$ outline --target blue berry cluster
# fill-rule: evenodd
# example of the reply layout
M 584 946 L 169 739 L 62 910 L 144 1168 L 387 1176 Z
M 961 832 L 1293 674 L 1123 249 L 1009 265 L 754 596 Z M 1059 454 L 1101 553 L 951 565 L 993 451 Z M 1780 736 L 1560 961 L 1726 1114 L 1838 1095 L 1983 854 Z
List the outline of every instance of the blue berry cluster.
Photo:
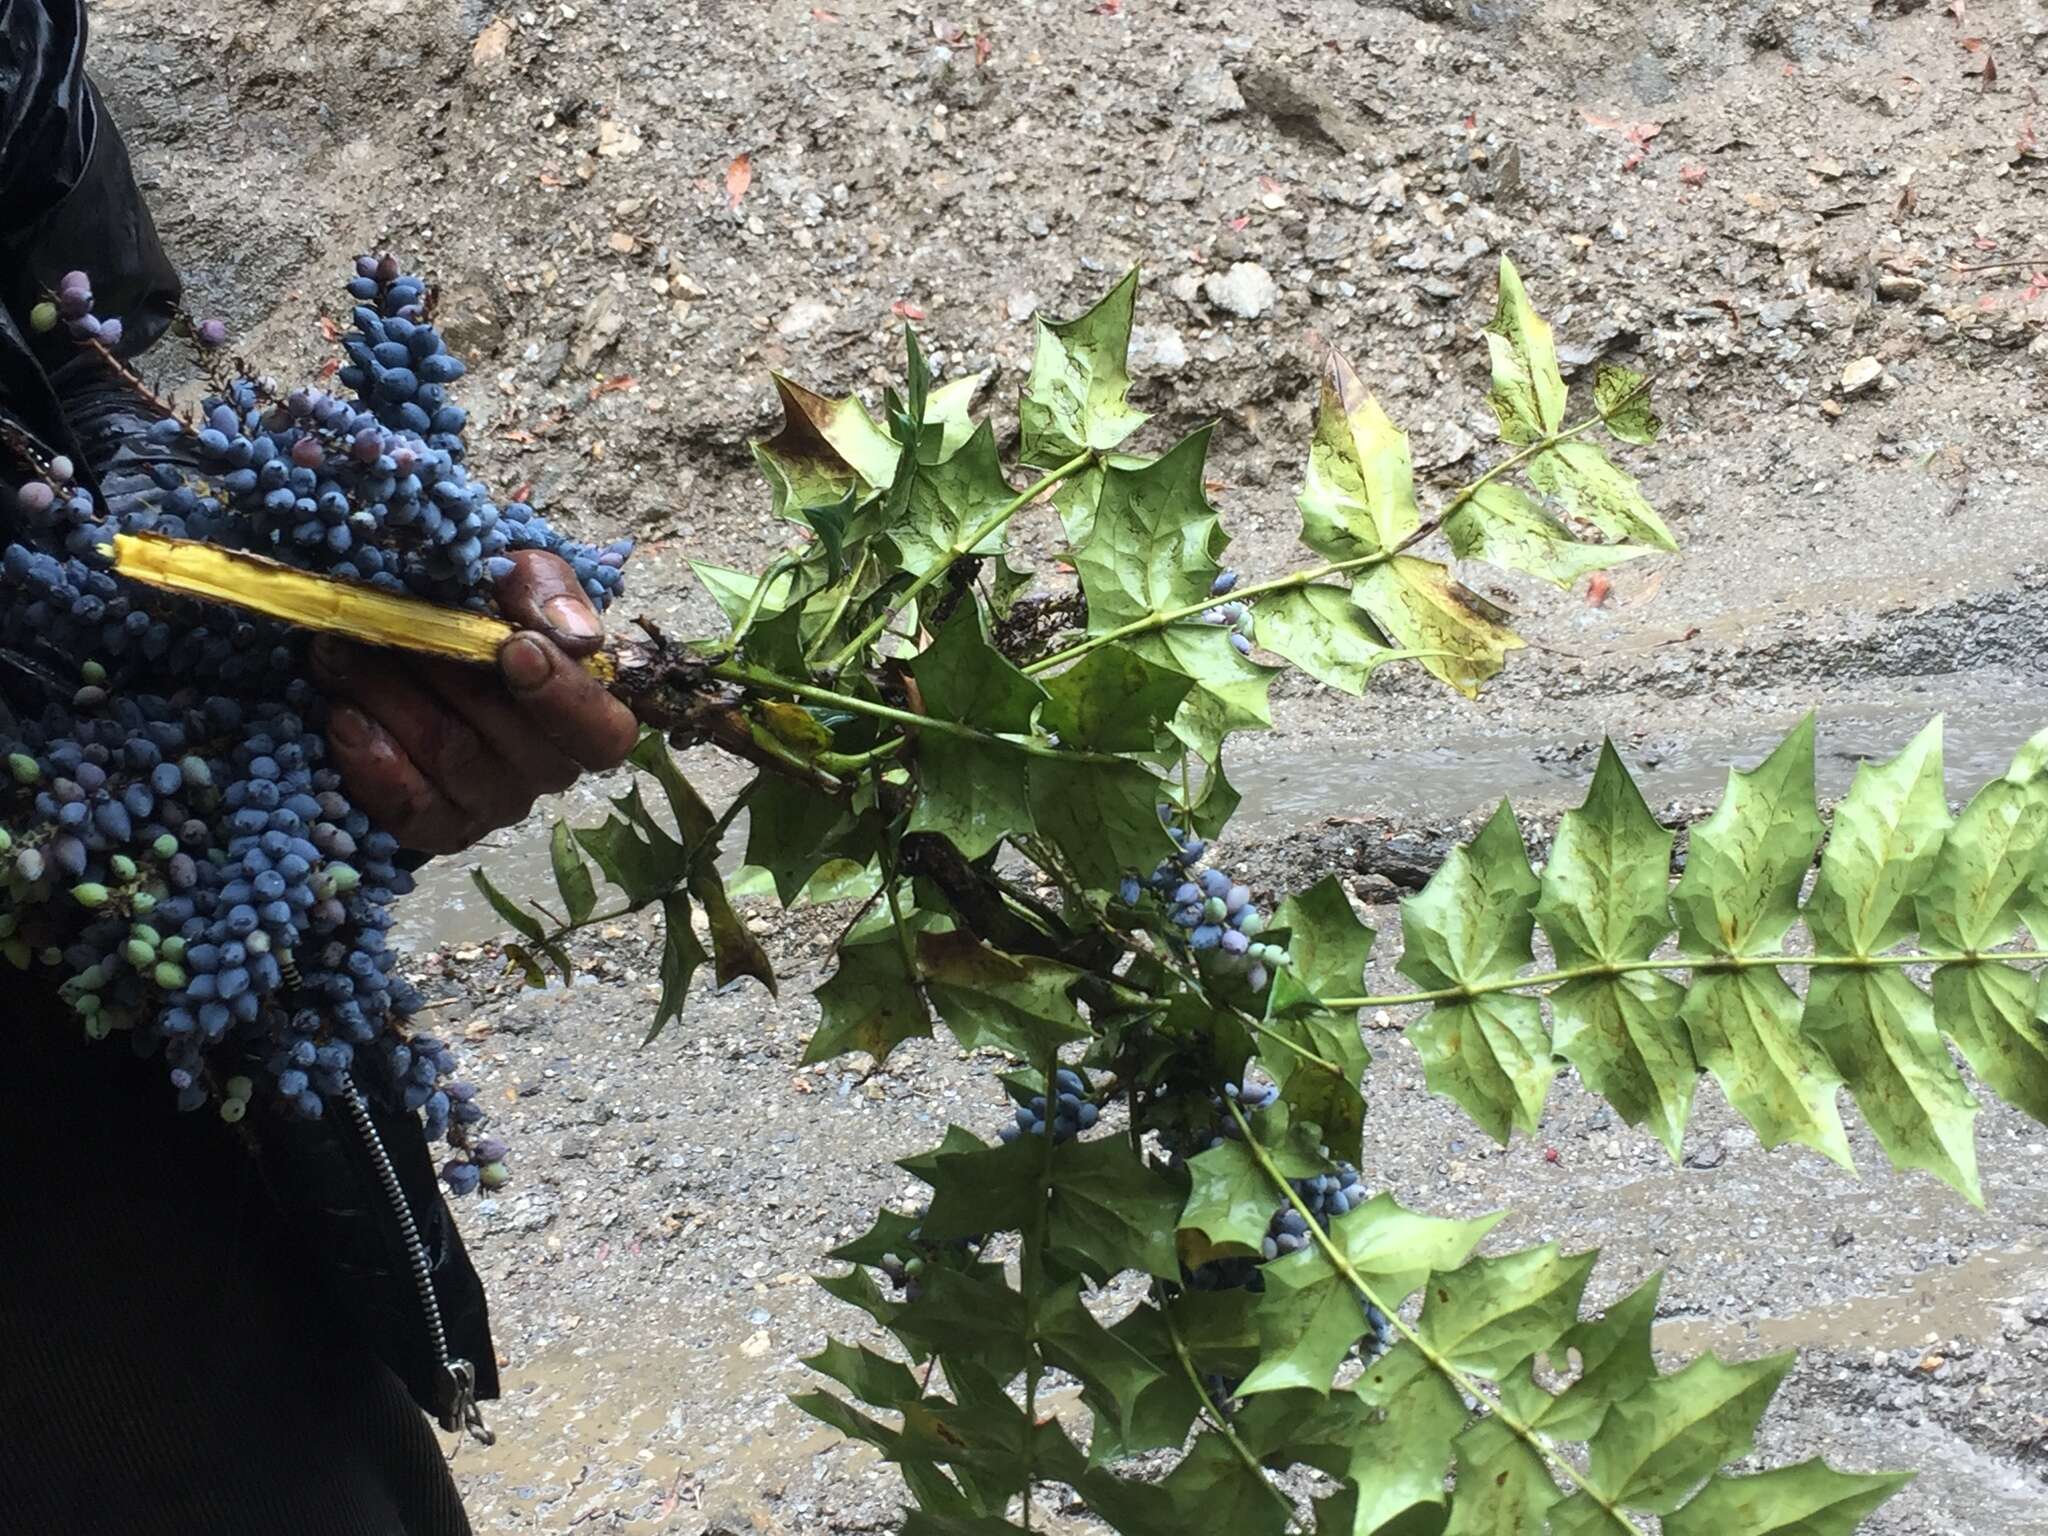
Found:
M 1231 627 L 1230 643 L 1242 655 L 1249 655 L 1253 647 L 1254 624 L 1250 607 L 1242 601 L 1231 601 L 1206 609 L 1201 616 L 1204 623 Z M 1218 574 L 1211 584 L 1210 595 L 1217 598 L 1225 597 L 1236 588 L 1240 580 L 1239 573 L 1231 569 L 1225 569 Z
M 103 502 L 62 457 L 31 463 L 10 497 L 9 543 L 0 552 L 0 645 L 19 659 L 0 733 L 0 956 L 61 973 L 60 995 L 93 1038 L 124 1034 L 137 1054 L 161 1058 L 181 1108 L 213 1105 L 232 1122 L 259 1105 L 310 1118 L 356 1086 L 421 1115 L 430 1136 L 455 1146 L 442 1177 L 456 1194 L 506 1181 L 503 1144 L 471 1137 L 485 1115 L 445 1042 L 410 1028 L 421 1005 L 387 942 L 392 902 L 412 888 L 395 839 L 349 802 L 323 736 L 326 711 L 286 627 L 128 587 L 112 575 L 104 548 L 112 532 L 154 531 L 248 550 L 377 587 L 485 609 L 515 550 L 544 549 L 562 556 L 600 609 L 622 590 L 626 540 L 598 550 L 564 540 L 525 504 L 496 505 L 463 467 L 465 415 L 445 392 L 464 373 L 425 311 L 426 288 L 389 257 L 362 257 L 349 284 L 356 324 L 341 377 L 355 400 L 236 376 L 205 402 L 197 423 L 168 416 L 152 425 L 149 471 Z M 119 322 L 94 319 L 89 281 L 73 272 L 31 325 L 115 345 Z M 203 348 L 223 345 L 226 328 L 210 320 L 193 329 Z
M 1210 848 L 1196 833 L 1168 821 L 1168 830 L 1178 852 L 1157 866 L 1142 883 L 1133 875 L 1122 880 L 1118 896 L 1125 906 L 1138 907 L 1148 894 L 1163 906 L 1171 924 L 1184 935 L 1182 942 L 1194 953 L 1214 952 L 1220 965 L 1242 968 L 1248 985 L 1255 993 L 1266 989 L 1272 971 L 1288 964 L 1285 947 L 1260 941 L 1270 918 L 1252 902 L 1249 888 L 1232 881 L 1225 871 L 1199 867 Z M 1158 807 L 1163 821 L 1171 817 L 1171 807 Z
M 1002 1128 L 997 1134 L 1007 1143 L 1025 1135 L 1044 1136 L 1049 1128 L 1056 1143 L 1068 1140 L 1099 1122 L 1099 1108 L 1087 1096 L 1090 1090 L 1084 1079 L 1072 1069 L 1061 1068 L 1056 1071 L 1050 1120 L 1046 1095 L 1036 1093 L 1016 1108 L 1013 1125 Z

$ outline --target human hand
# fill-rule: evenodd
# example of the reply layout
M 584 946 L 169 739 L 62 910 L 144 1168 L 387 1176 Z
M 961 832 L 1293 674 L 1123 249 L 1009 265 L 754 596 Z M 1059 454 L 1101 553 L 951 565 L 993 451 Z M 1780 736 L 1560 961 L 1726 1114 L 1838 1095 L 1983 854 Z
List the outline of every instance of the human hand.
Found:
M 501 614 L 523 631 L 500 648 L 496 677 L 481 668 L 360 646 L 325 635 L 314 642 L 314 675 L 334 704 L 328 730 L 330 757 L 354 803 L 407 848 L 431 854 L 457 852 L 492 831 L 524 819 L 538 796 L 567 789 L 583 772 L 616 768 L 633 746 L 639 730 L 633 714 L 576 662 L 600 648 L 604 628 L 567 564 L 549 553 L 527 550 L 510 555 L 516 570 L 495 587 Z

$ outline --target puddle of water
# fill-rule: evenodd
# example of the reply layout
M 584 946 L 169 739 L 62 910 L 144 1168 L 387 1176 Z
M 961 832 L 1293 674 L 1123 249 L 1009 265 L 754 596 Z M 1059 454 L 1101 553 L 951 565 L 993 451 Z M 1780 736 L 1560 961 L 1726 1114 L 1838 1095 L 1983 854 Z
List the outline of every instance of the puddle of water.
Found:
M 1924 1349 L 1953 1338 L 1981 1345 L 2000 1338 L 2003 1311 L 2043 1283 L 2043 1253 L 2036 1248 L 1979 1253 L 1957 1265 L 1925 1271 L 1903 1294 L 1855 1296 L 1787 1316 L 1713 1319 L 1675 1319 L 1658 1324 L 1653 1335 L 1656 1347 L 1690 1356 L 1706 1350 L 1744 1357 L 1790 1348 L 1868 1349 L 1886 1351 Z

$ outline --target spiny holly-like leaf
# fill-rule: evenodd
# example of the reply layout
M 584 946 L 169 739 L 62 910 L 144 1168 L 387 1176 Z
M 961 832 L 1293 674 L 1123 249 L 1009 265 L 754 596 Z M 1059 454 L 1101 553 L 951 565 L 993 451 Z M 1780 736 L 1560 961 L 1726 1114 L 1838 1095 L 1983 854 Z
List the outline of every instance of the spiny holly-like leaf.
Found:
M 2042 1123 L 2048 1123 L 2048 1021 L 2043 1018 L 2041 984 L 2034 976 L 2006 964 L 1944 965 L 1935 972 L 1932 990 L 1937 1021 L 1963 1053 L 1975 1074 L 2009 1102 Z
M 926 447 L 932 449 L 931 462 L 941 462 L 953 456 L 975 432 L 976 426 L 970 415 L 974 400 L 986 383 L 992 370 L 984 370 L 952 380 L 931 390 L 926 402 L 924 419 L 927 426 L 937 428 L 935 444 L 931 433 L 925 436 Z
M 1864 1118 L 1896 1167 L 1923 1167 L 1981 1206 L 1973 1133 L 1977 1104 L 1955 1068 L 1935 1022 L 1930 998 L 1899 970 L 1816 970 L 1809 986 L 1805 1019 L 1806 1033 L 1818 1043 L 1853 1094 Z
M 1647 501 L 1634 477 L 1614 464 L 1599 446 L 1582 438 L 1560 442 L 1530 461 L 1525 471 L 1532 484 L 1556 500 L 1564 515 L 1591 525 L 1611 541 L 1669 551 L 1678 549 L 1677 542 Z
M 1123 767 L 1091 761 L 1067 762 L 1053 756 L 1033 758 L 1028 769 L 1033 815 L 1040 833 L 1052 840 L 1079 878 L 1092 889 L 1114 889 L 1125 871 L 1149 871 L 1173 847 L 1156 812 L 1162 781 L 1136 764 Z
M 1913 931 L 1913 898 L 1931 876 L 1951 822 L 1942 780 L 1941 722 L 1936 718 L 1901 753 L 1882 765 L 1860 764 L 1849 793 L 1836 808 L 1818 876 L 1803 913 L 1818 945 L 1827 952 L 1855 955 L 1881 954 Z
M 802 1059 L 807 1063 L 828 1060 L 852 1050 L 866 1051 L 879 1064 L 903 1040 L 931 1035 L 931 1020 L 915 978 L 908 974 L 895 934 L 885 932 L 865 942 L 841 946 L 838 971 L 815 991 L 823 1018 Z
M 757 585 L 762 589 L 759 610 L 771 614 L 781 611 L 791 601 L 796 579 L 795 571 L 785 569 L 762 575 L 725 568 L 692 559 L 691 569 L 731 623 L 737 625 L 754 602 Z
M 1562 1256 L 1553 1244 L 1494 1257 L 1472 1259 L 1455 1270 L 1434 1273 L 1427 1284 L 1419 1331 L 1422 1337 L 1455 1367 L 1489 1379 L 1500 1379 L 1539 1351 L 1552 1347 L 1576 1323 L 1579 1303 L 1597 1253 Z
M 1386 644 L 1346 588 L 1317 582 L 1261 599 L 1254 611 L 1258 643 L 1328 685 L 1361 697 L 1376 669 L 1402 654 Z
M 1514 264 L 1504 256 L 1499 265 L 1497 310 L 1486 331 L 1493 372 L 1493 391 L 1490 397 L 1504 439 L 1515 444 L 1533 443 L 1556 434 L 1564 423 L 1567 390 L 1559 370 L 1551 327 L 1534 312 Z
M 1333 561 L 1391 552 L 1421 525 L 1414 492 L 1411 457 L 1406 434 L 1393 425 L 1346 359 L 1333 352 L 1322 383 L 1316 426 L 1299 505 L 1304 521 L 1303 542 Z
M 1746 1456 L 1753 1449 L 1756 1424 L 1795 1357 L 1789 1351 L 1754 1361 L 1730 1365 L 1709 1354 L 1671 1375 L 1658 1377 L 1612 1408 L 1590 1441 L 1590 1469 L 1594 1484 L 1630 1507 L 1665 1516 L 1679 1507 L 1694 1487 L 1722 1464 Z
M 1168 728 L 1207 764 L 1217 761 L 1226 738 L 1237 732 L 1269 729 L 1271 722 L 1269 699 L 1271 684 L 1280 671 L 1241 655 L 1229 642 L 1226 632 L 1218 626 L 1191 624 L 1132 638 L 1131 648 L 1156 665 L 1181 672 L 1194 684 Z
M 766 773 L 756 780 L 751 791 L 746 862 L 769 873 L 778 897 L 786 907 L 794 903 L 814 873 L 829 860 L 845 857 L 863 865 L 873 853 L 872 840 L 843 801 L 778 774 Z
M 1414 654 L 1427 671 L 1468 697 L 1476 697 L 1479 687 L 1502 669 L 1507 652 L 1525 645 L 1507 626 L 1504 612 L 1451 577 L 1448 568 L 1434 561 L 1403 555 L 1363 570 L 1354 581 L 1354 600 L 1397 646 Z
M 913 1373 L 901 1363 L 860 1347 L 849 1345 L 836 1340 L 828 1340 L 820 1352 L 803 1360 L 803 1364 L 844 1386 L 862 1401 L 881 1408 L 896 1408 L 917 1401 L 922 1392 Z
M 1428 989 L 1502 980 L 1523 969 L 1532 959 L 1533 904 L 1540 885 L 1530 866 L 1511 807 L 1505 801 L 1471 844 L 1453 851 L 1424 890 L 1402 903 L 1404 944 L 1401 971 Z M 1437 1005 L 1424 1024 L 1407 1032 L 1423 1059 L 1430 1088 L 1454 1098 L 1491 1135 L 1505 1142 L 1514 1126 L 1533 1130 L 1555 1070 L 1537 999 L 1501 991 Z
M 969 860 L 981 858 L 1007 836 L 1028 836 L 1036 830 L 1026 761 L 1017 751 L 929 732 L 919 740 L 916 757 L 919 792 L 906 827 L 907 831 L 936 833 L 948 839 Z
M 1178 1223 L 1183 1254 L 1191 1267 L 1231 1254 L 1258 1257 L 1277 1200 L 1271 1185 L 1249 1149 L 1241 1141 L 1227 1140 L 1187 1160 L 1192 1186 Z
M 1274 925 L 1289 932 L 1289 965 L 1275 974 L 1267 994 L 1267 1032 L 1301 1048 L 1261 1050 L 1261 1061 L 1278 1084 L 1295 1120 L 1318 1123 L 1334 1156 L 1351 1157 L 1359 1147 L 1364 1107 L 1358 1086 L 1371 1059 L 1352 1015 L 1312 1007 L 1314 998 L 1353 996 L 1360 986 L 1376 935 L 1356 917 L 1341 881 L 1329 875 L 1307 890 L 1289 897 L 1275 912 Z
M 1919 930 L 1930 940 L 1955 949 L 1973 951 L 1995 948 L 2013 937 L 2018 908 L 2048 840 L 2048 803 L 2029 787 L 2003 777 L 1986 783 L 1974 796 L 1949 831 L 1917 903 Z
M 1156 1377 L 1129 1402 L 1123 1423 L 1098 1420 L 1092 1430 L 1088 1452 L 1090 1464 L 1097 1467 L 1157 1449 L 1179 1450 L 1186 1442 L 1189 1430 L 1202 1411 L 1201 1400 L 1181 1364 L 1164 1310 L 1158 1305 L 1142 1305 L 1131 1310 L 1108 1330 L 1119 1343 L 1155 1367 Z
M 886 527 L 887 536 L 898 552 L 901 568 L 919 576 L 969 550 L 968 542 L 974 533 L 1016 496 L 1003 473 L 991 427 L 984 421 L 955 453 L 941 461 L 921 464 L 905 495 L 905 505 Z M 1002 534 L 998 530 L 970 552 L 993 555 L 1001 548 Z
M 1130 382 L 1127 359 L 1139 274 L 1135 267 L 1107 294 L 1079 318 L 1061 321 L 1038 320 L 1035 359 L 1020 402 L 1021 454 L 1023 462 L 1048 471 L 1085 451 L 1114 449 L 1142 424 L 1146 417 L 1127 403 Z
M 692 977 L 708 957 L 691 924 L 689 900 L 683 894 L 676 893 L 661 897 L 664 930 L 663 948 L 659 968 L 660 993 L 654 1018 L 642 1043 L 650 1043 L 663 1031 L 668 1023 L 682 1015 Z
M 1853 1474 L 1836 1471 L 1818 1459 L 1747 1476 L 1717 1475 L 1683 1507 L 1662 1519 L 1663 1536 L 1851 1536 L 1877 1507 L 1914 1478 L 1910 1473 Z
M 1589 1440 L 1613 1403 L 1625 1399 L 1657 1374 L 1652 1352 L 1652 1334 L 1662 1274 L 1652 1277 L 1596 1318 L 1578 1322 L 1548 1349 L 1554 1364 L 1576 1359 L 1577 1375 L 1555 1396 L 1537 1384 L 1530 1369 L 1519 1370 L 1502 1380 L 1502 1403 L 1524 1424 L 1561 1440 Z
M 1243 799 L 1225 775 L 1220 759 L 1207 764 L 1193 803 L 1186 808 L 1188 820 L 1198 834 L 1207 840 L 1219 836 L 1236 812 Z
M 1332 1408 L 1342 1408 L 1347 1434 L 1346 1492 L 1319 1505 L 1317 1531 L 1331 1536 L 1380 1536 L 1383 1532 L 1441 1530 L 1445 1516 L 1444 1476 L 1455 1440 L 1470 1416 L 1456 1389 L 1405 1340 L 1368 1367 L 1354 1386 L 1331 1394 Z
M 1835 1100 L 1840 1079 L 1818 1047 L 1800 1031 L 1801 1002 L 1776 970 L 1697 973 L 1680 1010 L 1697 1059 L 1715 1078 L 1733 1106 L 1752 1124 L 1768 1148 L 1799 1141 L 1848 1168 L 1854 1166 Z
M 1088 654 L 1046 682 L 1047 703 L 1042 724 L 1068 746 L 1103 752 L 1149 752 L 1157 746 L 1159 735 L 1178 710 L 1194 683 L 1184 674 L 1158 665 L 1123 645 L 1106 645 Z
M 856 397 L 826 398 L 778 374 L 773 378 L 784 413 L 784 423 L 774 436 L 753 443 L 753 452 L 770 483 L 776 514 L 794 519 L 804 507 L 841 501 L 850 489 L 862 494 L 890 485 L 901 449 L 875 421 Z
M 1099 1423 L 1109 1425 L 1120 1439 L 1129 1439 L 1133 1426 L 1133 1415 L 1140 1398 L 1165 1375 L 1164 1370 L 1098 1323 L 1081 1300 L 1081 1283 L 1076 1280 L 1048 1295 L 1038 1306 L 1037 1337 L 1049 1362 L 1082 1382 L 1083 1397 Z
M 1518 1536 L 1543 1532 L 1545 1515 L 1562 1498 L 1543 1459 L 1496 1419 L 1489 1416 L 1468 1428 L 1456 1441 L 1456 1486 L 1445 1536 Z
M 1800 887 L 1824 832 L 1814 793 L 1814 723 L 1809 715 L 1755 770 L 1731 772 L 1727 791 L 1715 812 L 1692 832 L 1686 869 L 1672 892 L 1681 939 L 1690 953 L 1741 956 L 1775 949 L 1797 917 Z
M 1068 993 L 1081 975 L 1073 968 L 1033 956 L 1012 956 L 995 951 L 964 932 L 920 933 L 917 943 L 919 963 L 931 1003 L 964 1050 L 993 1046 L 1028 1060 L 1042 1061 L 1062 1044 L 1087 1037 L 1088 1031 Z
M 1661 435 L 1663 425 L 1651 407 L 1649 380 L 1639 372 L 1617 365 L 1601 364 L 1596 371 L 1594 394 L 1596 407 L 1610 433 L 1620 440 L 1638 445 L 1650 445 Z
M 1607 742 L 1583 806 L 1565 814 L 1544 871 L 1536 913 L 1563 967 L 1646 959 L 1671 931 L 1668 870 L 1673 833 L 1658 824 L 1611 744 Z M 1683 991 L 1666 977 L 1640 972 L 1570 980 L 1551 994 L 1555 1049 L 1631 1124 L 1647 1124 L 1676 1158 L 1691 1105 L 1698 1067 L 1677 1017 Z
M 581 924 L 594 909 L 596 898 L 594 882 L 576 846 L 573 832 L 566 822 L 558 821 L 552 827 L 550 838 L 550 857 L 552 869 L 570 925 Z
M 1148 1166 L 1125 1138 L 1118 1136 L 1066 1142 L 1054 1149 L 1049 1226 L 1052 1247 L 1082 1257 L 1108 1276 L 1131 1268 L 1174 1281 L 1180 1278 L 1173 1233 L 1182 1207 L 1182 1191 L 1165 1173 Z
M 1529 573 L 1566 590 L 1591 571 L 1606 569 L 1653 552 L 1638 543 L 1583 543 L 1519 488 L 1495 480 L 1477 488 L 1444 519 L 1443 529 L 1457 557 Z
M 1219 1434 L 1205 1433 L 1159 1485 L 1168 1502 L 1173 1521 L 1160 1530 L 1211 1529 L 1249 1536 L 1282 1536 L 1289 1524 L 1287 1506 L 1276 1498 L 1262 1473 L 1244 1463 Z
M 1090 632 L 1098 634 L 1168 611 L 1206 603 L 1227 538 L 1206 495 L 1203 480 L 1210 427 L 1193 432 L 1161 457 L 1136 469 L 1108 468 L 1088 538 L 1073 555 L 1087 601 Z
M 1256 1307 L 1263 1357 L 1240 1389 L 1244 1394 L 1299 1387 L 1327 1393 L 1335 1370 L 1367 1327 L 1360 1296 L 1320 1247 L 1313 1245 L 1262 1267 L 1267 1287 Z M 1403 1208 L 1385 1194 L 1328 1225 L 1332 1243 L 1385 1306 L 1397 1306 L 1435 1271 L 1461 1265 L 1499 1216 L 1460 1221 L 1425 1216 Z

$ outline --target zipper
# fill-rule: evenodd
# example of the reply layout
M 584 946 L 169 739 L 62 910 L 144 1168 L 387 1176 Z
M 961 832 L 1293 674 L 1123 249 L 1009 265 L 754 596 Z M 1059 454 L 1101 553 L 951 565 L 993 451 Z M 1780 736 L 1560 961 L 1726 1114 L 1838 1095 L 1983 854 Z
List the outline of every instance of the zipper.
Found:
M 464 1431 L 485 1447 L 495 1443 L 495 1434 L 486 1425 L 475 1395 L 475 1370 L 471 1362 L 450 1355 L 442 1314 L 432 1286 L 430 1263 L 416 1222 L 384 1144 L 373 1123 L 367 1106 L 353 1082 L 348 1082 L 340 1098 L 374 1165 L 386 1199 L 397 1221 L 412 1273 L 434 1356 L 439 1368 L 444 1405 L 438 1419 L 444 1431 Z

